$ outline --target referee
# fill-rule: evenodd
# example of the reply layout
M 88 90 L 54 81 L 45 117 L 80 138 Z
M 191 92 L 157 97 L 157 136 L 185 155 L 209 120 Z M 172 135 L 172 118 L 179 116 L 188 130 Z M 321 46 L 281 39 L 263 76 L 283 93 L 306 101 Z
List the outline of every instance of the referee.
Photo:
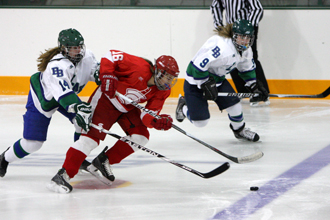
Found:
M 213 0 L 212 4 L 210 8 L 213 15 L 215 29 L 219 26 L 224 26 L 225 24 L 229 24 L 233 23 L 238 19 L 243 19 L 248 20 L 254 25 L 255 35 L 255 39 L 253 45 L 252 44 L 253 57 L 256 64 L 256 74 L 257 82 L 262 84 L 266 89 L 269 92 L 268 84 L 264 74 L 263 69 L 259 60 L 258 59 L 257 45 L 258 29 L 258 25 L 263 16 L 263 8 L 259 0 Z M 245 88 L 245 82 L 238 75 L 237 69 L 236 69 L 230 73 L 238 93 L 246 93 L 250 92 Z M 270 104 L 269 100 L 261 104 L 257 97 L 250 98 L 250 106 L 266 105 Z M 223 17 L 223 12 L 226 11 L 225 16 L 226 21 L 224 24 Z

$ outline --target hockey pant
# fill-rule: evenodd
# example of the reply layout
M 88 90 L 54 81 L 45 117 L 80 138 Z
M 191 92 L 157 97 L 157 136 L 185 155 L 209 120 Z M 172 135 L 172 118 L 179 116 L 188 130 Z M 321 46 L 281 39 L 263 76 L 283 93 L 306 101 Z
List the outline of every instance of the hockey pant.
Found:
M 188 110 L 188 119 L 197 127 L 202 127 L 206 126 L 210 118 L 210 114 L 208 106 L 208 101 L 203 98 L 203 90 L 198 88 L 196 85 L 192 85 L 185 81 L 184 84 L 184 90 L 186 103 Z M 239 98 L 235 97 L 225 96 L 218 96 L 215 102 L 217 105 L 220 111 L 226 109 L 229 118 L 231 123 L 235 129 L 240 127 L 243 125 L 244 121 L 242 110 L 242 106 L 241 106 Z M 217 86 L 218 92 L 235 92 L 229 82 L 225 79 L 220 86 Z
M 22 158 L 40 149 L 47 138 L 48 129 L 51 119 L 40 113 L 35 106 L 30 92 L 29 91 L 28 100 L 26 106 L 27 112 L 23 115 L 24 125 L 23 134 L 23 138 L 19 139 L 6 151 L 5 156 L 6 161 L 10 163 Z M 60 106 L 57 110 L 66 117 L 72 122 L 74 121 L 75 114 L 71 113 L 68 113 Z M 82 129 L 75 124 L 76 132 L 80 132 Z
M 139 109 L 135 108 L 126 113 L 119 112 L 104 94 L 100 94 L 96 92 L 90 101 L 93 106 L 93 103 L 97 103 L 93 114 L 92 123 L 102 127 L 107 130 L 108 130 L 117 122 L 126 134 L 125 138 L 129 139 L 143 146 L 147 144 L 149 139 L 149 131 L 140 118 L 141 112 Z M 90 153 L 94 149 L 99 145 L 100 140 L 105 140 L 106 134 L 92 127 L 86 134 L 83 133 L 79 140 L 73 144 L 67 153 L 63 168 L 65 168 L 70 178 L 74 177 L 78 172 L 81 164 Z M 111 165 L 118 163 L 136 150 L 126 143 L 119 140 L 110 149 L 105 152 Z

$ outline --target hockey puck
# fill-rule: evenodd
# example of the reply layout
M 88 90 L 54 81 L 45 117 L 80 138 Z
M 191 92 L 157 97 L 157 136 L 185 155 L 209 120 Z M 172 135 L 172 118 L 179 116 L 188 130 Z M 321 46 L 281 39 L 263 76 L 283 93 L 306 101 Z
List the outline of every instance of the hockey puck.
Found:
M 256 186 L 253 186 L 249 188 L 251 189 L 249 190 L 254 191 L 258 191 L 260 189 Z

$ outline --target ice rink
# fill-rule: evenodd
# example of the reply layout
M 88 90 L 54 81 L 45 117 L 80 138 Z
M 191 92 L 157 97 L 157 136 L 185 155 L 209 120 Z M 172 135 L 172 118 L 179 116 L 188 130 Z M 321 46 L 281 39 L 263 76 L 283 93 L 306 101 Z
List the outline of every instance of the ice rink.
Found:
M 175 124 L 196 137 L 226 153 L 238 157 L 245 156 L 261 150 L 265 154 L 262 158 L 251 163 L 237 164 L 173 129 L 166 131 L 150 130 L 151 137 L 147 147 L 173 160 L 186 165 L 201 172 L 208 172 L 225 162 L 230 162 L 230 169 L 216 177 L 204 179 L 142 151 L 138 151 L 113 167 L 116 180 L 111 187 L 105 185 L 89 174 L 79 174 L 70 181 L 74 188 L 71 194 L 57 194 L 47 190 L 46 185 L 62 165 L 67 149 L 72 145 L 74 128 L 59 112 L 54 115 L 49 128 L 48 139 L 40 150 L 14 163 L 9 164 L 6 176 L 0 179 L 0 220 L 97 220 L 101 219 L 122 220 L 196 220 L 227 219 L 238 220 L 242 219 L 253 220 L 324 220 L 330 217 L 330 134 L 330 100 L 322 99 L 271 99 L 271 106 L 251 108 L 245 99 L 242 103 L 246 125 L 260 135 L 261 141 L 254 143 L 238 141 L 229 128 L 229 120 L 226 112 L 221 113 L 214 104 L 210 102 L 211 120 L 205 128 L 194 127 L 188 120 Z M 0 96 L 0 134 L 1 139 L 0 154 L 22 136 L 23 121 L 22 116 L 25 111 L 26 96 Z M 87 159 L 91 160 L 106 146 L 112 146 L 117 139 L 109 136 L 92 153 Z M 173 116 L 178 99 L 168 99 L 162 112 Z M 121 129 L 116 125 L 110 131 L 123 136 Z M 250 186 L 259 186 L 259 191 L 250 191 Z

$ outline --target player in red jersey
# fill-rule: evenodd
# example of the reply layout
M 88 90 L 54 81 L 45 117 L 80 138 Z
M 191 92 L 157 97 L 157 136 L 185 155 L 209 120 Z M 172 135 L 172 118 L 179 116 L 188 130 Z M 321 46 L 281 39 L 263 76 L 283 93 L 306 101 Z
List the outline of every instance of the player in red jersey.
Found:
M 171 128 L 173 119 L 168 115 L 160 114 L 159 120 L 143 112 L 116 96 L 116 91 L 139 103 L 146 102 L 146 108 L 159 114 L 163 106 L 166 99 L 170 94 L 170 89 L 176 82 L 178 76 L 179 70 L 176 60 L 170 56 L 163 55 L 156 60 L 154 65 L 148 60 L 116 50 L 111 50 L 101 59 L 99 79 L 102 83 L 94 92 L 89 101 L 94 109 L 92 123 L 105 129 L 109 130 L 116 121 L 127 135 L 125 138 L 144 146 L 149 141 L 149 133 L 147 128 L 154 128 L 158 130 L 167 130 Z M 69 183 L 70 178 L 73 178 L 78 172 L 79 168 L 87 156 L 92 150 L 98 146 L 100 141 L 105 139 L 106 134 L 92 127 L 89 131 L 82 134 L 79 140 L 74 143 L 67 152 L 63 166 L 53 178 L 48 186 L 50 190 L 61 193 L 68 193 L 72 191 L 72 187 Z M 109 149 L 105 148 L 87 167 L 88 171 L 97 177 L 103 182 L 110 185 L 114 180 L 114 176 L 110 165 L 118 163 L 136 150 L 126 143 L 119 140 Z

